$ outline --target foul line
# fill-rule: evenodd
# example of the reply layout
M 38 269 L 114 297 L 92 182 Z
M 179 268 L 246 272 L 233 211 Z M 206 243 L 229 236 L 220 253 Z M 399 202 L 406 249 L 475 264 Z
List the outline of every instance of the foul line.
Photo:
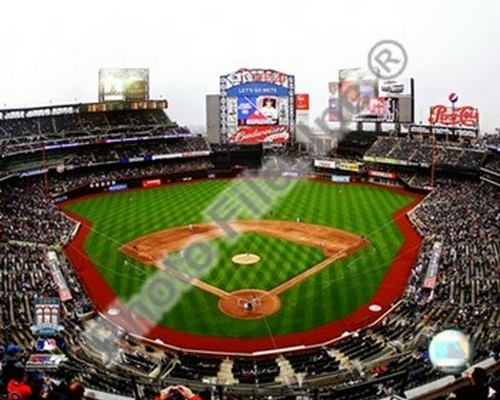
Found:
M 312 275 L 328 267 L 331 263 L 335 261 L 343 258 L 347 256 L 347 255 L 344 251 L 340 251 L 317 264 L 315 266 L 292 278 L 280 285 L 269 291 L 270 294 L 278 295 L 289 289 L 307 278 Z

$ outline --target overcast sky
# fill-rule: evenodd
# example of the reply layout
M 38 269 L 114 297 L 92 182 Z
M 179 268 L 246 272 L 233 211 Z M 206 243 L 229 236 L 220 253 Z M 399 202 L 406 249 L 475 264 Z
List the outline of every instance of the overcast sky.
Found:
M 198 0 L 158 1 L 33 1 L 3 3 L 0 30 L 0 108 L 98 101 L 98 72 L 100 68 L 148 68 L 150 72 L 150 97 L 167 98 L 170 103 L 169 115 L 182 125 L 205 125 L 205 95 L 219 93 L 219 76 L 244 68 L 269 68 L 295 75 L 297 93 L 309 93 L 311 97 L 311 122 L 327 107 L 329 81 L 336 80 L 339 68 L 366 67 L 369 49 L 379 40 L 394 39 L 405 47 L 408 57 L 405 75 L 415 78 L 416 120 L 427 120 L 429 105 L 446 104 L 450 91 L 459 94 L 458 105 L 471 105 L 479 108 L 481 129 L 490 132 L 500 124 L 500 6 L 497 0 L 414 1 L 394 0 L 321 1 L 317 0 L 255 0 L 243 2 L 232 0 L 208 1 Z

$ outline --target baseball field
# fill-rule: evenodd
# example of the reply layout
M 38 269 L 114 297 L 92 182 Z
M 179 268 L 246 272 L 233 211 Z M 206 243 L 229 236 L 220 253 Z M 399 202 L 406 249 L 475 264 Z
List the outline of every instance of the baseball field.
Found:
M 99 195 L 76 200 L 61 205 L 65 211 L 82 222 L 81 230 L 65 249 L 97 307 L 112 319 L 129 311 L 136 320 L 145 321 L 139 334 L 183 347 L 217 349 L 208 342 L 213 339 L 220 344 L 222 350 L 246 347 L 256 349 L 301 343 L 310 336 L 320 340 L 370 322 L 389 307 L 391 303 L 404 289 L 410 269 L 420 247 L 420 239 L 408 222 L 404 213 L 421 199 L 417 196 L 397 190 L 362 184 L 337 184 L 315 180 L 255 179 L 249 184 L 248 179 L 218 180 L 214 179 Z

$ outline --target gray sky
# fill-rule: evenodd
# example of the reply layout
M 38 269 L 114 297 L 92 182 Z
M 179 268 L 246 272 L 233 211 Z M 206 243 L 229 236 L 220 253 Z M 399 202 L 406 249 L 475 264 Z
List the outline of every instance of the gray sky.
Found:
M 152 98 L 167 98 L 170 103 L 169 116 L 183 125 L 203 125 L 205 121 L 205 95 L 219 93 L 219 76 L 243 68 L 269 68 L 295 75 L 297 93 L 309 93 L 311 97 L 310 121 L 319 116 L 327 105 L 329 81 L 336 80 L 339 68 L 366 67 L 368 50 L 380 39 L 395 39 L 404 46 L 409 58 L 405 75 L 415 78 L 416 104 L 416 120 L 427 120 L 429 105 L 446 103 L 449 92 L 455 92 L 460 96 L 457 105 L 471 105 L 479 108 L 481 129 L 489 133 L 500 124 L 500 8 L 498 0 L 459 0 L 453 1 L 433 0 L 411 1 L 398 0 L 324 2 L 319 0 L 255 0 L 243 2 L 233 0 L 205 1 L 201 0 L 159 1 L 90 0 L 86 2 L 28 0 L 3 4 L 0 28 L 0 108 L 97 101 L 99 68 L 148 68 L 150 72 L 150 94 Z

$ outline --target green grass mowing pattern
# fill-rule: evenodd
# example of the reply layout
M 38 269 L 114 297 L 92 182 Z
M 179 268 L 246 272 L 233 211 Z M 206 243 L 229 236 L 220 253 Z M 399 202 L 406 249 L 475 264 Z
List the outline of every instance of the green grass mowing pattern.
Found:
M 160 230 L 178 226 L 184 226 L 201 220 L 203 212 L 209 205 L 213 197 L 231 183 L 228 181 L 219 181 L 199 182 L 199 185 L 175 185 L 138 191 L 123 192 L 97 196 L 69 205 L 67 208 L 92 222 L 92 230 L 85 243 L 84 250 L 119 297 L 126 301 L 134 294 L 138 292 L 146 279 L 154 273 L 155 267 L 146 268 L 146 272 L 141 268 L 142 264 L 137 262 L 122 254 L 118 249 L 122 245 L 140 236 L 146 235 Z
M 265 290 L 270 290 L 308 269 L 326 258 L 322 251 L 317 248 L 299 244 L 269 236 L 253 233 L 241 233 L 234 242 L 229 240 L 227 236 L 211 240 L 210 244 L 214 250 L 213 254 L 216 255 L 206 269 L 206 274 L 197 277 L 205 282 L 228 292 L 251 288 Z M 198 263 L 186 262 L 179 251 L 166 258 L 165 263 L 191 276 L 196 276 L 196 269 L 192 267 Z M 234 255 L 248 253 L 255 253 L 261 258 L 258 263 L 251 265 L 237 265 L 232 263 L 231 259 Z M 200 265 L 204 254 L 200 254 Z
M 366 302 L 373 296 L 401 245 L 403 237 L 392 220 L 393 213 L 413 200 L 411 195 L 401 195 L 379 187 L 356 185 L 338 185 L 301 180 L 286 182 L 288 190 L 279 198 L 267 203 L 263 202 L 244 181 L 212 180 L 94 197 L 69 205 L 68 209 L 93 222 L 93 229 L 85 244 L 85 250 L 119 297 L 125 302 L 142 288 L 148 278 L 153 279 L 157 270 L 128 259 L 117 250 L 119 246 L 137 237 L 172 227 L 210 220 L 205 212 L 226 188 L 225 210 L 235 207 L 238 213 L 237 219 L 251 218 L 293 220 L 298 217 L 304 222 L 330 226 L 365 236 L 373 244 L 334 264 L 281 294 L 282 307 L 277 313 L 262 320 L 235 320 L 219 312 L 217 308 L 218 297 L 196 288 L 190 288 L 182 292 L 178 302 L 155 321 L 161 325 L 197 334 L 230 337 L 257 337 L 283 334 L 311 329 L 347 315 Z M 289 251 L 277 239 L 256 235 L 255 240 L 265 244 L 274 241 L 278 248 L 273 256 L 276 263 L 260 270 L 257 277 L 249 277 L 249 287 L 258 281 L 260 285 L 277 286 L 284 278 L 283 265 L 305 264 L 305 268 L 317 262 L 305 254 Z M 229 263 L 203 273 L 214 284 L 229 277 L 226 288 L 240 288 L 245 278 L 232 279 L 235 267 Z M 242 205 L 235 190 L 251 199 L 259 208 L 259 216 Z M 269 182 L 260 179 L 252 181 L 269 194 Z M 247 247 L 244 236 L 241 242 L 243 247 Z

